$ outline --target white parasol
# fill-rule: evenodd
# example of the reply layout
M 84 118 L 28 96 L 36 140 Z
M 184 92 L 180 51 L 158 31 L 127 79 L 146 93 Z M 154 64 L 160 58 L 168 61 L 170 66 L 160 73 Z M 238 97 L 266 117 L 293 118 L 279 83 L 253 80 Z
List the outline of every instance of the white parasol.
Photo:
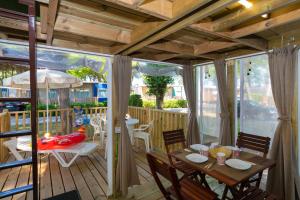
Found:
M 46 89 L 46 93 L 47 115 L 47 134 L 48 132 L 48 113 L 49 93 L 49 89 L 67 88 L 71 88 L 78 87 L 82 85 L 82 81 L 78 78 L 63 72 L 54 70 L 42 69 L 38 69 L 37 72 L 37 87 L 40 88 Z M 30 88 L 30 75 L 29 71 L 26 71 L 26 72 L 7 78 L 3 80 L 3 86 L 28 89 Z

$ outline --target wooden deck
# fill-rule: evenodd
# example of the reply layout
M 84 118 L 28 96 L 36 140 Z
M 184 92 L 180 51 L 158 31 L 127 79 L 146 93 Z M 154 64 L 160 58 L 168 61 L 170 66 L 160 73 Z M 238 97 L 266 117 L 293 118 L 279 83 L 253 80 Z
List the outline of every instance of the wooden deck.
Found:
M 52 156 L 41 156 L 39 159 L 39 163 L 40 199 L 44 199 L 71 190 L 77 189 L 84 200 L 95 200 L 93 199 L 101 200 L 107 199 L 106 195 L 107 187 L 107 182 L 106 163 L 103 151 L 99 150 L 87 157 L 79 157 L 76 161 L 70 168 L 64 168 L 60 166 L 56 159 Z M 19 168 L 3 170 L 0 173 L 0 190 L 6 190 L 14 188 L 18 186 L 27 185 L 30 180 L 31 173 L 30 166 L 17 167 Z M 152 182 L 152 177 L 143 153 L 136 153 L 136 161 L 138 165 L 139 176 L 142 184 L 148 183 Z M 28 194 L 20 194 L 10 198 L 5 198 L 5 200 L 26 200 L 26 199 L 30 200 L 31 192 L 26 193 Z M 64 154 L 65 158 L 69 160 L 71 155 Z M 13 156 L 11 156 L 7 159 L 10 161 L 14 160 Z
M 88 157 L 79 157 L 71 167 L 67 168 L 62 168 L 53 156 L 40 156 L 39 161 L 39 185 L 40 199 L 44 199 L 62 193 L 76 189 L 78 190 L 83 200 L 106 200 L 107 183 L 106 162 L 104 158 L 104 153 L 102 150 L 98 150 Z M 129 190 L 129 196 L 125 199 L 148 200 L 160 200 L 164 199 L 153 179 L 145 157 L 145 153 L 138 151 L 135 155 L 139 176 L 142 185 L 134 187 Z M 0 190 L 6 190 L 27 184 L 31 179 L 30 166 L 21 167 L 10 169 L 0 171 Z M 207 178 L 208 182 L 213 190 L 220 195 L 222 194 L 224 187 L 215 180 L 211 178 Z M 9 198 L 5 198 L 5 200 L 31 200 L 32 192 L 20 194 Z M 65 159 L 70 160 L 70 155 L 65 154 Z M 13 156 L 9 156 L 8 161 L 14 160 Z M 265 187 L 265 177 L 262 182 L 262 186 Z

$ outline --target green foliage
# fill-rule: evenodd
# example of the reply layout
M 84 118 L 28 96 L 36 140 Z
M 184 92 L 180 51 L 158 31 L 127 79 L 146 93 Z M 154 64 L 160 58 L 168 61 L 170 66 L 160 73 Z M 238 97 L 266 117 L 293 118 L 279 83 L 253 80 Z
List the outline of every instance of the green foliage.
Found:
M 70 105 L 72 108 L 77 107 L 85 108 L 98 107 L 105 107 L 107 106 L 107 102 L 74 102 Z
M 88 67 L 83 66 L 68 70 L 67 69 L 67 73 L 76 77 L 77 77 L 82 80 L 86 80 L 88 78 L 92 80 L 98 81 L 101 82 L 106 82 L 106 73 L 103 72 L 104 68 L 101 69 L 100 72 L 97 72 L 92 69 L 89 67 Z
M 167 90 L 167 86 L 168 84 L 172 84 L 174 81 L 175 80 L 171 77 L 167 76 L 149 76 L 147 75 L 143 77 L 144 81 L 144 82 L 148 88 L 149 89 L 148 92 L 149 95 L 160 96 L 164 96 Z
M 45 104 L 39 103 L 37 107 L 38 110 L 45 110 L 47 109 L 47 105 Z M 49 110 L 58 109 L 59 106 L 56 104 L 48 104 L 48 108 Z M 26 106 L 25 110 L 31 110 L 31 105 L 29 104 L 27 105 Z
M 186 108 L 187 106 L 187 101 L 185 100 L 166 100 L 165 102 L 164 100 L 163 107 L 164 108 Z
M 148 108 L 155 108 L 155 101 L 147 100 L 143 100 L 143 107 Z
M 187 101 L 185 100 L 164 100 L 163 104 L 163 108 L 187 108 Z M 148 108 L 155 108 L 155 101 L 153 100 L 143 100 L 143 107 Z
M 167 90 L 167 86 L 168 84 L 172 84 L 174 81 L 175 80 L 171 77 L 167 76 L 154 76 L 144 75 L 143 78 L 144 82 L 148 88 L 148 94 L 156 96 L 156 108 L 161 109 L 164 96 Z M 164 65 L 158 64 L 148 64 L 146 65 L 153 68 L 157 67 L 161 68 L 165 66 Z
M 143 101 L 141 97 L 142 96 L 137 94 L 134 94 L 130 95 L 129 100 L 129 104 L 128 102 L 129 106 L 143 107 Z

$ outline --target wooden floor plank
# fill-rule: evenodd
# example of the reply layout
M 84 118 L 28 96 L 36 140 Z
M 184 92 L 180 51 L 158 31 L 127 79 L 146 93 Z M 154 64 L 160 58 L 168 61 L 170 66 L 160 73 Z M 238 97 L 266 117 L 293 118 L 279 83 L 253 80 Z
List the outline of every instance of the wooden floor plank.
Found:
M 16 168 L 12 168 L 9 172 L 9 174 L 4 185 L 2 189 L 4 191 L 8 190 L 13 189 L 16 187 L 19 176 L 20 175 L 21 167 L 14 167 Z M 4 198 L 1 200 L 11 200 L 12 198 L 12 196 Z M 22 154 L 22 156 L 25 156 L 25 154 Z
M 97 169 L 102 176 L 106 182 L 107 184 L 107 172 L 96 158 L 94 155 L 87 156 L 89 157 L 89 158 Z
M 87 157 L 82 157 L 82 159 L 88 167 L 91 172 L 95 178 L 99 185 L 103 191 L 105 194 L 107 190 L 107 183 L 97 169 L 93 164 L 91 160 Z
M 54 196 L 59 194 L 64 193 L 64 188 L 62 178 L 60 171 L 59 163 L 58 162 L 54 156 L 50 155 L 49 158 L 49 163 L 51 174 L 50 172 L 51 177 L 52 187 L 52 192 Z
M 63 183 L 65 191 L 67 192 L 70 191 L 77 189 L 76 188 L 73 178 L 70 171 L 70 168 L 66 167 L 61 167 L 63 166 L 59 165 L 61 173 Z M 62 155 L 63 158 L 66 159 L 65 155 Z
M 40 162 L 40 195 L 40 199 L 43 199 L 51 197 L 53 195 L 52 192 L 51 176 L 50 172 L 51 173 L 49 165 L 49 156 L 45 155 L 41 157 Z
M 107 199 L 105 195 L 105 193 L 100 186 L 95 178 L 95 177 L 91 172 L 87 166 L 82 160 L 83 159 L 79 158 L 76 161 L 76 163 L 80 170 L 90 190 L 92 195 L 93 195 L 94 199 L 98 199 L 105 200 Z
M 1 170 L 0 173 L 0 191 L 3 191 L 3 186 L 4 186 L 8 176 L 9 176 L 10 173 L 12 169 L 4 169 L 6 170 Z M 11 155 L 10 155 L 7 161 L 8 162 L 14 161 L 16 159 Z
M 21 167 L 20 176 L 19 174 L 18 180 L 16 186 L 17 187 L 28 185 L 30 175 L 31 165 L 28 165 Z M 26 198 L 26 193 L 22 193 L 20 194 L 14 195 L 12 199 L 15 200 L 25 200 Z M 27 155 L 25 157 L 27 158 L 31 156 L 28 152 Z
M 70 168 L 71 173 L 77 189 L 79 192 L 82 199 L 87 200 L 92 200 L 94 199 L 93 196 L 90 191 L 78 167 L 75 162 L 75 164 L 71 165 Z M 71 160 L 72 156 L 69 154 L 65 154 L 68 161 Z

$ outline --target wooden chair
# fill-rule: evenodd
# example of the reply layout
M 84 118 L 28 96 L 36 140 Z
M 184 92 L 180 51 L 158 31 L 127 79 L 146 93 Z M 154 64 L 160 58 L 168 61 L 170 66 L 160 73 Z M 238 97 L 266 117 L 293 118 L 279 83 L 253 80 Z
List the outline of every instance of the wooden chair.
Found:
M 268 137 L 259 136 L 251 134 L 243 133 L 244 132 L 239 132 L 237 141 L 236 145 L 240 148 L 244 148 L 248 149 L 262 153 L 262 157 L 265 158 L 266 158 L 269 151 L 270 145 L 270 138 Z M 259 188 L 263 172 L 262 172 L 258 174 L 258 176 L 249 180 L 249 183 L 255 183 L 255 185 L 258 189 Z
M 186 148 L 186 143 L 183 129 L 178 129 L 180 130 L 167 131 L 163 132 L 163 136 L 168 158 L 171 165 L 180 171 L 184 173 L 185 176 L 189 176 L 193 178 L 197 181 L 202 185 L 202 183 L 205 187 L 209 188 L 209 186 L 205 178 L 205 174 L 199 172 L 193 169 L 189 166 L 187 165 L 183 162 L 176 160 L 172 158 L 171 154 L 176 152 L 172 152 L 170 147 L 176 145 L 176 144 L 180 145 L 182 150 Z M 199 175 L 201 179 L 200 178 L 200 182 L 197 177 Z
M 243 148 L 255 151 L 261 153 L 263 158 L 266 158 L 269 151 L 270 143 L 270 138 L 268 137 L 259 136 L 251 134 L 240 132 L 239 131 L 236 144 L 238 148 Z M 255 188 L 259 188 L 263 173 L 264 172 L 260 172 L 260 173 L 251 178 L 244 184 L 240 185 L 240 190 L 244 190 L 245 187 L 250 187 L 250 183 L 255 183 Z M 222 199 L 226 199 L 227 197 L 227 193 L 229 188 L 226 185 L 223 195 Z
M 187 177 L 180 180 L 178 179 L 175 168 L 165 162 L 161 159 L 156 156 L 152 153 L 147 153 L 147 159 L 153 176 L 160 190 L 164 194 L 165 199 L 170 200 L 174 198 L 174 197 L 179 200 L 213 200 L 217 199 L 217 195 L 209 189 L 199 185 Z M 158 175 L 159 174 L 165 178 L 172 183 L 172 186 L 168 188 L 165 188 L 160 179 Z

